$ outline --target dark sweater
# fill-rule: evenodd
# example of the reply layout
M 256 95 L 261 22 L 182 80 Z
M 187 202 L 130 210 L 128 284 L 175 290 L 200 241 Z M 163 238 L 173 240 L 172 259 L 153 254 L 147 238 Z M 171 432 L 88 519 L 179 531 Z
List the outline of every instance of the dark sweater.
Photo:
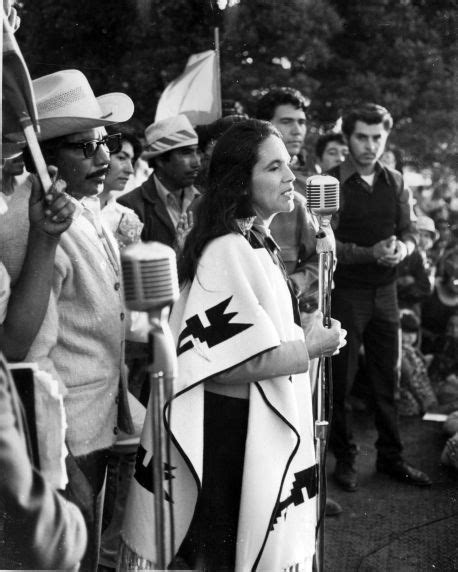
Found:
M 119 197 L 118 202 L 122 205 L 132 209 L 144 224 L 141 237 L 142 241 L 156 241 L 174 247 L 176 240 L 176 232 L 172 221 L 163 202 L 159 197 L 152 174 L 150 178 L 141 185 L 130 192 Z
M 369 186 L 351 166 L 345 164 L 328 173 L 341 181 L 341 192 L 340 209 L 333 223 L 336 240 L 344 244 L 351 244 L 367 248 L 368 254 L 365 260 L 351 261 L 348 256 L 342 260 L 338 256 L 338 262 L 334 277 L 336 287 L 349 288 L 371 288 L 390 284 L 396 279 L 397 273 L 396 268 L 379 265 L 370 253 L 373 245 L 394 235 L 401 239 L 409 233 L 411 226 L 408 196 L 404 188 L 401 174 L 377 165 L 373 186 Z

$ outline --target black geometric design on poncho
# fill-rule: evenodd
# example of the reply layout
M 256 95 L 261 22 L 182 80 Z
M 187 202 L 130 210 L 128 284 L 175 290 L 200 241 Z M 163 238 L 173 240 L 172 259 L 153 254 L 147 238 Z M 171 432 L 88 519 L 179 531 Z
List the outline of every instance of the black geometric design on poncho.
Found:
M 273 530 L 275 525 L 285 510 L 284 518 L 286 518 L 286 509 L 291 505 L 298 506 L 304 502 L 303 488 L 307 490 L 307 499 L 312 499 L 317 493 L 317 465 L 313 466 L 294 474 L 295 478 L 292 486 L 291 495 L 279 503 L 272 523 L 271 530 Z
M 147 452 L 140 443 L 137 453 L 134 477 L 140 485 L 153 494 L 154 493 L 153 488 L 154 483 L 153 476 L 153 456 L 145 467 L 143 463 Z M 175 478 L 171 472 L 177 468 L 164 462 L 164 480 L 169 480 Z M 166 489 L 164 490 L 164 496 L 165 500 L 170 501 L 170 497 Z
M 195 347 L 193 341 L 189 340 L 181 346 L 183 340 L 190 336 L 201 343 L 206 342 L 209 348 L 213 347 L 223 342 L 228 340 L 252 326 L 254 324 L 242 323 L 230 323 L 233 318 L 239 313 L 237 312 L 224 313 L 232 299 L 232 295 L 230 297 L 205 311 L 208 320 L 210 325 L 205 327 L 197 314 L 186 320 L 186 326 L 181 333 L 178 340 L 177 356 Z

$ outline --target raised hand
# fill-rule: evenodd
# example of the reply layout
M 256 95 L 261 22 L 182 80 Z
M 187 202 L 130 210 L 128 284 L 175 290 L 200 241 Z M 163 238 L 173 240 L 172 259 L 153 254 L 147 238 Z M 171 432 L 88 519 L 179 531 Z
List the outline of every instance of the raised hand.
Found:
M 54 167 L 49 167 L 50 175 L 54 182 L 51 188 L 45 195 L 39 179 L 32 174 L 32 186 L 29 204 L 29 218 L 31 227 L 41 230 L 51 236 L 58 237 L 69 228 L 72 222 L 76 207 L 72 198 L 65 192 L 66 184 L 63 180 L 57 178 L 57 169 Z
M 184 245 L 187 236 L 193 225 L 193 214 L 190 210 L 186 213 L 182 214 L 178 223 L 176 230 L 176 238 L 178 249 L 181 251 Z

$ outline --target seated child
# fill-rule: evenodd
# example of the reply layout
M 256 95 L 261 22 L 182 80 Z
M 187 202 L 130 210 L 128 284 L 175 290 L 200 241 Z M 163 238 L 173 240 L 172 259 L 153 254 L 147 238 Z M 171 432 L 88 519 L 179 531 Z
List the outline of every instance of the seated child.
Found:
M 421 414 L 437 406 L 437 399 L 434 392 L 428 375 L 427 366 L 427 360 L 418 347 L 418 336 L 420 327 L 420 323 L 418 318 L 412 310 L 404 310 L 401 315 L 402 343 L 401 375 L 400 386 L 400 401 L 398 405 L 398 410 L 401 415 L 416 415 Z

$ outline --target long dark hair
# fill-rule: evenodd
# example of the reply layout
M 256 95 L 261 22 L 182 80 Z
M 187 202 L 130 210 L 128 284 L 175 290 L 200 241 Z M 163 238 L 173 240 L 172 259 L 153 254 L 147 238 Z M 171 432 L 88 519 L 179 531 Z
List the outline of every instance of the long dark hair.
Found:
M 232 125 L 219 139 L 214 148 L 209 167 L 207 191 L 200 200 L 195 216 L 195 224 L 188 235 L 178 263 L 179 275 L 181 284 L 194 280 L 198 262 L 205 246 L 213 239 L 231 232 L 240 232 L 235 219 L 247 216 L 249 210 L 254 217 L 254 212 L 251 206 L 251 181 L 253 169 L 258 160 L 258 151 L 261 144 L 272 135 L 281 137 L 275 127 L 267 121 L 249 119 Z

